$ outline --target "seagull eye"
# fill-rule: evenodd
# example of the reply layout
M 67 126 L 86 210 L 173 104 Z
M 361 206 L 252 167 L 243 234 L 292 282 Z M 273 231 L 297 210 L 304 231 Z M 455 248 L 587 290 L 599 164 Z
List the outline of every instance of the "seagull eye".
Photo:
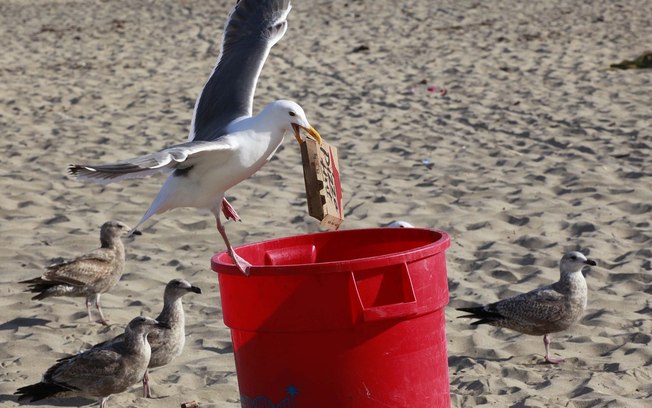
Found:
M 570 257 L 571 260 L 575 260 L 578 258 L 574 255 Z
M 292 111 L 291 112 L 290 110 L 289 115 L 292 117 L 296 116 L 296 113 Z

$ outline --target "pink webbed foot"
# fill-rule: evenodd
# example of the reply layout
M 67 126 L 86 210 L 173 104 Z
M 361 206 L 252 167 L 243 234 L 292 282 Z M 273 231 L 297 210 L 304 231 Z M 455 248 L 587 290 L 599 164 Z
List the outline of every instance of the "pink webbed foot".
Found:
M 560 358 L 553 357 L 550 355 L 550 351 L 549 347 L 551 342 L 550 338 L 548 334 L 544 335 L 543 340 L 545 348 L 545 361 L 550 364 L 559 364 L 565 361 L 564 359 L 560 357 Z
M 239 256 L 235 251 L 231 245 L 223 225 L 220 220 L 219 214 L 219 210 L 216 206 L 211 209 L 216 219 L 216 226 L 227 248 L 228 253 L 241 273 L 249 277 L 251 264 Z M 222 211 L 231 211 L 237 218 L 237 214 L 225 199 L 223 199 L 221 209 L 222 207 Z
M 244 275 L 249 276 L 250 274 L 250 268 L 252 265 L 241 257 L 234 251 L 236 250 L 230 250 L 229 253 L 236 266 Z
M 236 211 L 230 204 L 227 200 L 226 198 L 223 198 L 221 207 L 224 215 L 226 219 L 230 219 L 234 221 L 241 221 L 240 217 Z
M 545 361 L 550 364 L 559 364 L 564 362 L 565 360 L 566 359 L 559 357 L 560 358 L 556 358 L 548 355 L 545 357 Z

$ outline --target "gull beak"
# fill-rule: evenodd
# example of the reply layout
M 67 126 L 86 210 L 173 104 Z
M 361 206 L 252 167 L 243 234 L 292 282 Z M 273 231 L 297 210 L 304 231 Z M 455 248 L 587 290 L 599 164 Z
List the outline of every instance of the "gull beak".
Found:
M 594 260 L 588 259 L 585 261 L 584 262 L 585 266 L 583 268 L 581 272 L 585 277 L 589 274 L 590 268 L 587 267 L 590 266 L 596 266 L 597 264 Z
M 168 324 L 164 322 L 162 322 L 156 321 L 155 327 L 161 328 L 164 329 L 171 329 L 171 326 Z
M 297 140 L 301 145 L 302 141 L 300 133 L 301 129 L 305 130 L 314 140 L 318 142 L 319 145 L 323 144 L 322 143 L 322 139 L 319 133 L 313 127 L 307 128 L 294 123 L 292 123 L 292 127 L 294 132 L 294 135 Z
M 201 289 L 199 287 L 195 286 L 191 286 L 188 290 L 195 293 L 200 294 L 202 293 Z

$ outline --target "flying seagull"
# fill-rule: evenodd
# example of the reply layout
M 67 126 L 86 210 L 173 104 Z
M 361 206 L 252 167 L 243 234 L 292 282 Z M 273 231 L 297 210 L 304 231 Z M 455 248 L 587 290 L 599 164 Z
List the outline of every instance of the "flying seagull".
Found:
M 487 324 L 510 329 L 529 335 L 543 335 L 545 350 L 545 361 L 552 364 L 557 364 L 563 362 L 562 358 L 551 357 L 549 349 L 550 341 L 549 334 L 565 330 L 581 317 L 587 305 L 587 285 L 581 270 L 587 265 L 595 266 L 596 262 L 587 258 L 580 252 L 575 251 L 565 254 L 560 260 L 560 277 L 559 281 L 549 285 L 487 305 L 456 309 L 470 314 L 458 317 L 480 319 L 471 323 L 471 325 Z
M 125 250 L 121 237 L 127 234 L 130 229 L 126 224 L 118 221 L 108 221 L 101 226 L 100 235 L 101 247 L 73 259 L 54 263 L 48 266 L 46 271 L 41 277 L 19 282 L 29 285 L 27 292 L 37 293 L 32 299 L 39 300 L 51 297 L 85 297 L 88 317 L 92 323 L 91 303 L 95 303 L 100 316 L 100 321 L 104 326 L 108 324 L 102 312 L 100 301 L 100 295 L 109 291 L 117 284 L 123 274 L 125 263 Z
M 192 285 L 187 281 L 183 279 L 172 279 L 166 286 L 164 292 L 164 302 L 163 309 L 156 319 L 159 322 L 165 324 L 168 328 L 157 328 L 152 330 L 148 336 L 148 341 L 151 347 L 151 357 L 147 368 L 155 368 L 167 365 L 182 353 L 185 343 L 185 318 L 182 303 L 182 297 L 189 293 L 202 293 L 200 288 Z M 148 370 L 146 370 L 143 377 L 143 393 L 146 398 L 151 398 Z M 106 347 L 107 344 L 124 341 L 124 334 L 122 334 L 106 342 L 99 344 L 93 347 Z
M 124 391 L 142 379 L 147 369 L 151 354 L 150 346 L 147 340 L 147 335 L 154 329 L 167 327 L 166 325 L 150 318 L 144 317 L 136 317 L 128 324 L 122 341 L 108 344 L 103 347 L 95 347 L 79 354 L 59 359 L 56 364 L 48 369 L 40 382 L 20 388 L 15 392 L 19 401 L 28 399 L 32 402 L 48 398 L 90 397 L 100 398 L 100 408 L 106 408 L 108 399 L 111 394 L 119 393 Z
M 270 160 L 282 142 L 286 131 L 292 131 L 297 141 L 301 142 L 301 130 L 306 131 L 309 136 L 321 143 L 321 136 L 309 123 L 302 108 L 293 101 L 278 100 L 268 104 L 258 115 L 252 116 L 253 98 L 257 80 L 271 47 L 279 41 L 288 28 L 286 18 L 291 8 L 289 0 L 240 0 L 230 14 L 223 35 L 221 52 L 218 61 L 195 104 L 188 141 L 150 154 L 119 162 L 101 165 L 71 164 L 68 171 L 78 178 L 107 183 L 124 179 L 145 177 L 160 171 L 167 172 L 169 176 L 151 205 L 134 229 L 141 225 L 152 216 L 175 208 L 186 207 L 209 209 L 215 217 L 217 228 L 232 259 L 241 272 L 248 275 L 250 264 L 235 253 L 220 219 L 220 209 L 230 218 L 239 219 L 236 212 L 224 199 L 227 190 L 251 176 Z

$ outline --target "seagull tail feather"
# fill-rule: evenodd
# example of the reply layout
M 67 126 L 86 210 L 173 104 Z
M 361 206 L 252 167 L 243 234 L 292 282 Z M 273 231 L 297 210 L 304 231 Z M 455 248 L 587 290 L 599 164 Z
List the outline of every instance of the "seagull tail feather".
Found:
M 137 224 L 126 234 L 130 236 L 136 232 L 140 226 L 153 216 L 167 211 L 172 208 L 176 208 L 173 204 L 172 207 L 169 202 L 172 194 L 175 190 L 174 186 L 169 185 L 177 182 L 173 176 L 166 181 L 159 191 L 159 192 L 148 209 Z
M 479 320 L 472 322 L 471 325 L 488 324 L 504 318 L 503 316 L 498 313 L 494 311 L 488 310 L 486 306 L 476 306 L 478 307 L 459 308 L 455 309 L 460 311 L 470 313 L 468 314 L 457 317 L 460 318 L 470 318 L 479 319 Z
M 55 397 L 59 394 L 71 391 L 71 388 L 57 384 L 40 382 L 35 384 L 30 385 L 19 388 L 13 395 L 18 395 L 18 401 L 22 401 L 27 399 L 31 402 L 38 401 L 46 398 Z
M 36 295 L 32 297 L 32 300 L 41 300 L 51 296 L 49 289 L 61 283 L 57 282 L 49 281 L 39 278 L 41 277 L 32 279 L 19 282 L 20 283 L 29 285 L 25 292 L 36 293 Z

